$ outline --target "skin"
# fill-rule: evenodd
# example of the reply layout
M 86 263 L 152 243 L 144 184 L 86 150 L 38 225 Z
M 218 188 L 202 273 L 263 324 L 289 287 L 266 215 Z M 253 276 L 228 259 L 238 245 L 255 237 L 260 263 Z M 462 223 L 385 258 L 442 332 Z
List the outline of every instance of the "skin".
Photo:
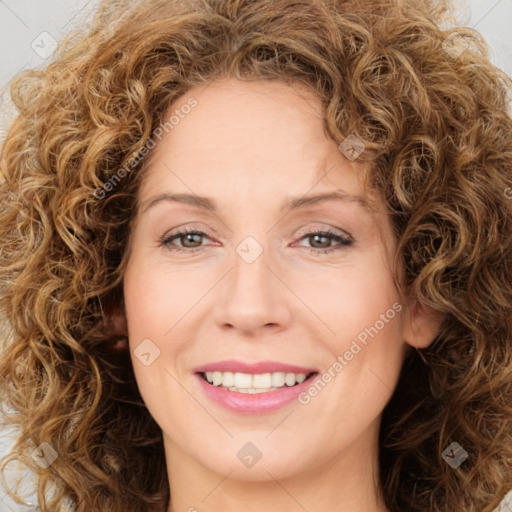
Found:
M 192 370 L 200 365 L 230 358 L 250 362 L 270 360 L 327 370 L 366 327 L 372 326 L 399 299 L 390 266 L 396 246 L 385 204 L 378 197 L 376 211 L 368 211 L 357 201 L 330 200 L 282 214 L 280 207 L 291 198 L 343 189 L 350 194 L 364 196 L 359 163 L 349 161 L 323 132 L 321 102 L 303 84 L 289 85 L 279 82 L 246 82 L 228 79 L 192 89 L 170 107 L 169 114 L 193 96 L 199 104 L 156 145 L 138 195 L 139 207 L 131 233 L 129 258 L 124 281 L 125 310 L 114 317 L 119 330 L 127 333 L 136 380 L 148 410 L 162 428 L 172 501 L 168 512 L 299 511 L 375 512 L 388 510 L 381 504 L 377 468 L 378 436 L 381 414 L 395 387 L 407 347 L 426 347 L 434 338 L 441 320 L 431 311 L 412 302 L 385 325 L 328 385 L 305 406 L 295 401 L 276 412 L 252 415 L 231 412 L 210 401 L 199 387 Z M 215 213 L 175 201 L 163 201 L 144 211 L 149 200 L 164 192 L 185 193 L 212 198 L 219 207 Z M 236 253 L 237 246 L 250 234 L 263 247 L 263 253 L 250 265 Z M 148 337 L 161 353 L 149 366 L 143 365 L 133 351 Z M 241 463 L 236 453 L 249 441 L 262 452 L 262 458 L 250 468 Z M 165 248 L 159 239 L 174 234 L 177 227 L 196 229 L 206 235 L 176 238 Z M 307 236 L 314 229 L 329 229 L 354 241 L 350 246 L 341 245 L 338 239 Z M 323 255 L 322 248 L 337 248 Z

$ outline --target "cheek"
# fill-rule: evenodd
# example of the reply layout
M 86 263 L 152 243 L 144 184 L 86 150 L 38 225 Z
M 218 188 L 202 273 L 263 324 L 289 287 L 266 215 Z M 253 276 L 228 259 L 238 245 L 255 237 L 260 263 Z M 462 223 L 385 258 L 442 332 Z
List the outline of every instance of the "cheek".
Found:
M 327 371 L 330 367 L 330 375 L 326 375 L 326 380 L 331 379 L 333 396 L 338 396 L 348 409 L 359 409 L 358 401 L 353 401 L 347 398 L 353 393 L 369 400 L 375 398 L 377 410 L 387 399 L 395 385 L 399 374 L 403 358 L 405 345 L 402 338 L 401 315 L 402 306 L 399 302 L 399 296 L 394 284 L 392 274 L 385 261 L 378 253 L 366 253 L 360 258 L 357 263 L 338 271 L 338 275 L 324 276 L 320 279 L 309 280 L 310 297 L 318 315 L 329 329 L 331 334 L 323 328 L 324 335 L 316 337 L 330 355 L 331 362 L 327 362 Z M 357 410 L 358 414 L 363 414 L 364 410 Z M 337 411 L 333 409 L 332 414 L 337 415 Z
M 190 273 L 166 272 L 164 268 L 159 268 L 153 265 L 139 265 L 136 260 L 127 270 L 124 280 L 124 292 L 126 311 L 130 333 L 134 341 L 148 337 L 152 337 L 163 342 L 171 336 L 175 325 L 201 297 L 207 289 L 207 283 L 194 283 L 194 275 Z
M 385 316 L 385 320 L 390 320 L 398 316 L 397 309 L 401 309 L 398 303 L 399 297 L 394 285 L 392 275 L 381 259 L 371 254 L 363 255 L 359 262 L 335 269 L 331 268 L 326 271 L 310 274 L 308 278 L 301 277 L 296 286 L 297 293 L 310 308 L 317 318 L 321 319 L 324 324 L 324 332 L 327 327 L 333 336 L 322 336 L 323 340 L 328 340 L 333 350 L 341 350 L 367 328 L 371 327 L 378 321 L 377 328 L 383 331 L 398 333 L 398 322 L 383 322 L 381 314 Z
M 180 328 L 179 320 L 186 312 L 184 308 L 189 299 L 183 299 L 183 294 L 190 294 L 189 290 L 180 288 L 179 280 L 172 282 L 152 265 L 142 265 L 135 259 L 128 267 L 123 282 L 124 298 L 128 328 L 130 355 L 135 376 L 141 393 L 146 403 L 150 402 L 156 388 L 160 390 L 164 384 L 168 388 L 172 380 L 165 370 L 175 374 L 174 369 L 169 366 L 169 361 L 175 360 L 180 350 L 180 340 L 177 336 L 174 343 L 167 343 Z
M 175 416 L 169 415 L 169 411 L 178 407 L 185 417 L 189 417 L 198 411 L 189 410 L 195 402 L 186 399 L 181 382 L 181 376 L 173 362 L 180 360 L 188 342 L 187 332 L 182 329 L 187 323 L 179 321 L 190 307 L 180 294 L 190 293 L 185 289 L 181 290 L 179 285 L 171 287 L 172 283 L 168 283 L 165 279 L 159 278 L 158 273 L 147 270 L 139 272 L 127 272 L 124 284 L 126 314 L 128 319 L 129 344 L 131 361 L 136 382 L 141 396 L 151 416 L 164 431 L 179 430 L 180 422 Z

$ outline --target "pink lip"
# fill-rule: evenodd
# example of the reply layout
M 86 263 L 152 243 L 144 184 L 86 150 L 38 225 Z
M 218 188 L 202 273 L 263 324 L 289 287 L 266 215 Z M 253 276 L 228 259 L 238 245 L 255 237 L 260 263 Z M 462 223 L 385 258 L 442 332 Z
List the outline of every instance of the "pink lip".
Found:
M 211 400 L 232 412 L 254 414 L 259 414 L 276 411 L 296 400 L 299 394 L 307 389 L 320 374 L 317 373 L 300 384 L 290 387 L 286 386 L 277 390 L 263 393 L 253 394 L 234 392 L 224 388 L 216 386 L 205 381 L 201 375 L 197 373 L 194 375 L 206 396 Z
M 194 369 L 194 373 L 207 372 L 211 371 L 248 373 L 255 374 L 281 372 L 290 373 L 300 373 L 307 374 L 319 371 L 313 368 L 300 367 L 282 363 L 270 361 L 264 361 L 256 363 L 246 363 L 234 360 L 226 360 L 200 366 Z

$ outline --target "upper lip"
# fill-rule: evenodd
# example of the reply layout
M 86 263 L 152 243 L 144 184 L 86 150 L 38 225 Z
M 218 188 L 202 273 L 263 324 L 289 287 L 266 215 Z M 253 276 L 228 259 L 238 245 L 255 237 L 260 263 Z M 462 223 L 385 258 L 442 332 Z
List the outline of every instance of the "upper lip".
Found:
M 201 373 L 215 371 L 225 372 L 257 374 L 279 372 L 301 374 L 307 374 L 317 372 L 317 370 L 313 368 L 302 367 L 274 361 L 264 361 L 252 363 L 246 363 L 241 361 L 231 360 L 225 360 L 211 363 L 200 366 L 194 369 L 194 373 Z

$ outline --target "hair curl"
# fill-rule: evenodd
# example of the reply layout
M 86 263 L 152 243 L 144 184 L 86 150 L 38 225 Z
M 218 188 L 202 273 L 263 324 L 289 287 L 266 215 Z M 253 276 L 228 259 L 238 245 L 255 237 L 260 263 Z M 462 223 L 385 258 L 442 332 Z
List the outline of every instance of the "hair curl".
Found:
M 139 1 L 119 0 L 102 3 L 89 26 L 69 34 L 46 69 L 24 71 L 11 81 L 11 94 L 19 114 L 10 129 L 3 149 L 0 216 L 0 314 L 7 320 L 0 358 L 0 386 L 8 420 L 20 427 L 20 436 L 1 466 L 18 459 L 38 474 L 38 496 L 43 512 L 55 511 L 70 497 L 78 511 L 166 511 L 170 498 L 161 431 L 145 406 L 136 386 L 129 355 L 111 350 L 115 339 L 109 319 L 113 308 L 123 306 L 122 284 L 133 217 L 145 159 L 141 158 L 106 197 L 97 200 L 94 192 L 141 151 L 171 104 L 192 87 L 230 76 L 242 80 L 280 80 L 306 83 L 323 102 L 326 132 L 338 143 L 353 133 L 367 146 L 359 161 L 369 162 L 371 184 L 387 202 L 398 244 L 397 256 L 404 268 L 403 292 L 444 315 L 442 328 L 428 349 L 408 352 L 396 391 L 383 412 L 378 463 L 387 507 L 393 512 L 491 512 L 512 486 L 512 119 L 508 111 L 509 77 L 489 62 L 488 47 L 479 33 L 469 28 L 441 25 L 454 19 L 451 4 L 432 0 L 155 0 Z M 455 440 L 469 453 L 469 460 L 454 470 L 440 458 L 443 450 Z M 59 457 L 44 470 L 29 455 L 41 442 L 49 442 Z M 457 58 L 443 49 L 444 38 L 457 32 L 469 47 Z M 52 482 L 60 492 L 49 503 L 44 491 Z

